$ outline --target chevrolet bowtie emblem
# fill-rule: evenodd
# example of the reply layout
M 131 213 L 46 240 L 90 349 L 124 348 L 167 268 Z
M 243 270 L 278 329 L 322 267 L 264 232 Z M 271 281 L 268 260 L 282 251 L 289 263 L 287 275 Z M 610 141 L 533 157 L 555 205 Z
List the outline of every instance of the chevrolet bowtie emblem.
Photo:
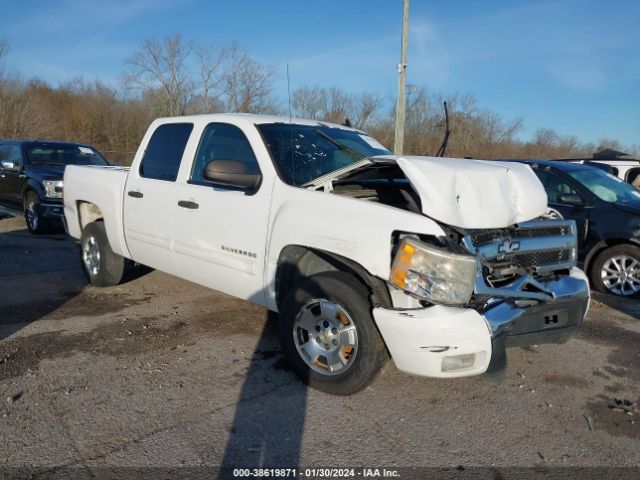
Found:
M 514 241 L 510 238 L 505 238 L 498 247 L 498 253 L 506 255 L 518 251 L 520 248 L 520 241 Z

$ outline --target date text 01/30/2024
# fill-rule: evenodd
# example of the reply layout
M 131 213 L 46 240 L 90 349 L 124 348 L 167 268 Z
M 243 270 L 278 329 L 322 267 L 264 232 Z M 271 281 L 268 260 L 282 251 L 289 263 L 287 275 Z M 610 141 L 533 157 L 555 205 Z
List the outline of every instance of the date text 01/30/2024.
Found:
M 287 468 L 270 468 L 248 469 L 237 468 L 233 470 L 233 474 L 234 478 L 250 478 L 254 477 L 263 478 L 267 477 L 280 478 L 297 478 L 295 477 L 321 478 L 398 478 L 399 474 L 397 470 L 382 468 L 363 468 L 357 469 L 349 468 L 345 469 L 339 468 L 309 468 L 305 469 Z

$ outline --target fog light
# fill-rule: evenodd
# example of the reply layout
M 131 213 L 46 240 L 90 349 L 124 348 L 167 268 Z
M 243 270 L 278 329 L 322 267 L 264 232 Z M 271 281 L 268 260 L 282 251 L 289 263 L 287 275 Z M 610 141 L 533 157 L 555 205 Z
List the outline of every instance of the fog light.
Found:
M 476 353 L 468 354 L 444 357 L 442 360 L 441 369 L 442 372 L 447 372 L 471 368 L 475 365 Z

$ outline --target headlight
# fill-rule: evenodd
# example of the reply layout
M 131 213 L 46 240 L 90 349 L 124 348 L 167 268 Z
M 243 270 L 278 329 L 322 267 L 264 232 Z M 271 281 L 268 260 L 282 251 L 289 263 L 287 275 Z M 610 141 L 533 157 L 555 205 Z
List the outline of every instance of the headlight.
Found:
M 401 242 L 392 264 L 390 281 L 394 285 L 416 296 L 431 302 L 452 305 L 459 305 L 468 303 L 473 293 L 476 273 L 476 259 L 472 256 L 452 253 L 432 246 L 413 238 L 405 238 Z
M 42 183 L 46 197 L 51 198 L 63 198 L 63 181 L 59 180 L 58 181 L 50 180 L 43 180 Z

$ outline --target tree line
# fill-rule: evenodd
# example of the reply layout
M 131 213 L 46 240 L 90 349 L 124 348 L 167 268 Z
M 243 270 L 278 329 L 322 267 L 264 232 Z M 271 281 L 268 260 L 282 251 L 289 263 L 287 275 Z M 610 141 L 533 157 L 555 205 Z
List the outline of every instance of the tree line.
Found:
M 10 53 L 9 43 L 0 40 L 0 138 L 54 139 L 84 142 L 96 146 L 113 162 L 128 165 L 149 123 L 156 117 L 201 113 L 238 112 L 281 114 L 288 115 L 289 99 L 276 97 L 275 88 L 276 75 L 273 68 L 252 57 L 246 48 L 235 42 L 227 44 L 205 44 L 185 40 L 180 34 L 145 40 L 125 61 L 121 84 L 117 87 L 79 78 L 54 86 L 42 79 L 34 78 L 27 79 L 3 66 L 3 58 Z M 425 86 L 408 85 L 405 130 L 405 154 L 433 155 L 441 144 L 445 130 L 442 102 L 447 101 L 450 119 L 450 135 L 446 155 L 451 156 L 468 156 L 476 158 L 552 158 L 590 156 L 595 151 L 607 147 L 638 155 L 640 146 L 622 146 L 618 141 L 604 138 L 595 143 L 582 143 L 574 136 L 563 136 L 550 129 L 538 129 L 530 140 L 521 140 L 518 135 L 523 129 L 523 119 L 507 119 L 479 105 L 472 95 L 458 94 L 446 96 L 429 92 Z M 294 116 L 341 123 L 348 119 L 353 126 L 368 131 L 390 149 L 394 142 L 395 100 L 377 92 L 351 93 L 338 86 L 302 86 L 292 90 L 290 101 Z

